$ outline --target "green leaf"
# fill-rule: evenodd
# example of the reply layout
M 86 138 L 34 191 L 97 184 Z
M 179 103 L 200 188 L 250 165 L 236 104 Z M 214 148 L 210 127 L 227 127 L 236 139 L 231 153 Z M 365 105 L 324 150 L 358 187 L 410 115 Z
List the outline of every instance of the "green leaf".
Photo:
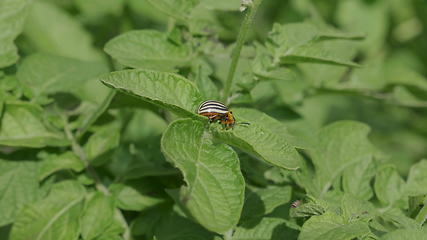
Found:
M 341 1 L 337 5 L 337 12 L 336 16 L 338 24 L 344 28 L 344 29 L 363 33 L 368 37 L 361 43 L 363 51 L 370 55 L 378 54 L 380 50 L 384 47 L 384 41 L 386 40 L 389 26 L 388 15 L 389 10 L 387 1 L 368 2 L 353 0 Z
M 341 214 L 345 220 L 350 222 L 356 220 L 361 220 L 367 222 L 371 220 L 376 213 L 376 209 L 374 208 L 373 204 L 365 200 L 362 200 L 351 194 L 346 194 L 342 197 L 341 204 Z
M 78 238 L 80 226 L 80 217 L 83 206 L 83 202 L 85 194 L 84 188 L 78 183 L 74 181 L 64 181 L 54 185 L 48 197 L 33 204 L 28 205 L 19 213 L 10 233 L 10 240 L 26 240 L 30 239 L 35 240 L 74 240 Z
M 159 11 L 166 14 L 171 17 L 175 19 L 180 21 L 185 22 L 187 21 L 190 13 L 193 8 L 198 5 L 200 0 L 146 0 L 152 5 Z
M 0 2 L 0 17 L 1 15 L 0 28 L 0 68 L 6 67 L 16 63 L 19 57 L 18 54 L 18 50 L 14 43 L 15 38 L 22 32 L 23 26 L 27 15 L 28 9 L 32 2 L 32 0 L 4 0 Z
M 11 146 L 36 147 L 55 146 L 63 146 L 68 144 L 68 142 L 63 134 L 61 133 L 50 130 L 43 120 L 43 110 L 37 105 L 24 102 L 11 102 L 6 103 L 2 119 L 1 118 L 0 139 L 0 144 Z
M 181 188 L 181 197 L 182 203 L 186 206 L 193 217 L 203 226 L 209 230 L 219 233 L 224 233 L 233 228 L 239 220 L 243 205 L 244 199 L 244 189 L 245 185 L 243 177 L 240 171 L 239 161 L 236 153 L 229 147 L 223 144 L 213 144 L 211 135 L 207 132 L 203 123 L 188 119 L 176 121 L 170 125 L 164 134 L 162 140 L 162 150 L 168 159 L 178 168 L 182 171 L 187 186 Z
M 0 222 L 0 226 L 3 226 L 13 222 L 19 210 L 26 204 L 34 202 L 37 198 L 38 194 L 37 167 L 36 162 L 25 160 L 15 160 L 13 161 L 4 159 L 0 159 L 0 182 L 3 184 L 0 184 L 0 209 L 1 215 Z
M 71 93 L 85 100 L 92 100 L 91 94 L 85 94 L 84 87 L 90 84 L 91 80 L 95 80 L 97 76 L 108 71 L 108 67 L 104 63 L 99 63 L 83 61 L 70 58 L 57 56 L 49 54 L 42 54 L 38 53 L 25 58 L 22 64 L 18 69 L 17 76 L 18 79 L 25 89 L 25 95 L 34 102 L 38 102 L 42 98 L 50 94 L 61 92 Z M 100 95 L 106 95 L 92 86 L 92 91 L 98 90 Z
M 77 8 L 86 16 L 90 18 L 99 18 L 105 16 L 111 15 L 115 15 L 116 16 L 121 14 L 123 9 L 124 1 L 125 0 L 93 0 L 89 1 L 81 0 L 76 0 L 75 3 Z
M 317 134 L 317 145 L 313 153 L 313 161 L 316 171 L 316 177 L 313 181 L 319 187 L 318 189 L 320 196 L 327 192 L 332 185 L 333 181 L 341 175 L 344 170 L 353 165 L 371 159 L 377 151 L 369 141 L 367 136 L 371 129 L 366 125 L 358 122 L 348 121 L 339 121 L 322 128 Z
M 275 240 L 286 239 L 289 235 L 286 228 L 286 221 L 282 219 L 263 217 L 261 221 L 254 226 L 252 225 L 254 227 L 240 226 L 238 227 L 235 232 L 232 239 L 235 240 Z
M 302 204 L 298 206 L 295 208 L 291 208 L 290 212 L 290 216 L 293 217 L 309 217 L 317 215 L 321 215 L 325 213 L 325 207 L 320 204 L 316 203 L 309 202 L 309 203 Z
M 152 69 L 159 70 L 172 71 L 174 68 L 186 65 L 190 59 L 190 49 L 185 45 L 181 44 L 177 44 L 169 40 L 167 35 L 161 32 L 153 30 L 138 30 L 125 33 L 114 38 L 107 43 L 104 50 L 113 58 L 123 65 L 135 68 Z
M 330 239 L 351 240 L 360 237 L 364 236 L 370 232 L 369 228 L 367 223 L 360 221 L 346 223 L 342 217 L 330 212 L 328 212 L 320 216 L 314 216 L 305 222 L 303 226 L 300 234 L 298 240 L 313 240 Z
M 247 219 L 256 218 L 270 213 L 277 207 L 290 201 L 291 197 L 291 187 L 281 187 L 271 186 L 266 188 L 249 188 L 245 196 L 245 202 L 242 214 L 242 219 L 247 220 Z
M 427 160 L 421 160 L 421 161 L 415 164 L 411 167 L 406 185 L 406 192 L 409 196 L 413 196 L 426 195 L 427 193 Z
M 287 132 L 286 128 L 282 123 L 259 111 L 254 109 L 248 109 L 240 108 L 238 109 L 233 109 L 233 113 L 238 122 L 250 122 L 249 126 L 237 125 L 231 130 L 219 130 L 215 131 L 215 136 L 229 144 L 237 147 L 254 155 L 259 157 L 269 163 L 282 168 L 296 170 L 299 166 L 301 158 L 293 145 L 298 145 L 297 140 Z M 294 142 L 297 144 L 290 144 Z
M 144 149 L 133 149 L 131 144 L 128 149 L 124 147 L 118 148 L 113 156 L 113 160 L 108 166 L 109 170 L 119 179 L 125 180 L 130 179 L 135 179 L 150 176 L 164 176 L 178 174 L 179 172 L 177 169 L 172 167 L 165 159 L 159 150 L 160 146 L 159 138 L 155 138 L 148 142 L 144 142 Z
M 42 160 L 39 164 L 38 177 L 39 182 L 44 179 L 51 174 L 55 172 L 60 170 L 71 169 L 77 172 L 81 171 L 85 168 L 84 164 L 76 155 L 69 151 L 58 155 L 54 154 L 50 155 L 51 154 L 45 154 L 41 156 Z
M 405 184 L 404 180 L 400 176 L 393 166 L 383 166 L 376 175 L 374 187 L 376 195 L 380 202 L 386 205 L 392 204 L 403 197 Z
M 358 197 L 359 199 L 368 200 L 373 196 L 373 191 L 370 185 L 371 179 L 375 176 L 376 172 L 374 161 L 371 159 L 367 159 L 347 168 L 343 173 L 343 188 L 344 192 L 350 193 L 354 196 Z
M 192 70 L 194 73 L 194 80 L 193 80 L 198 88 L 205 99 L 220 99 L 219 92 L 217 87 L 212 80 L 210 76 L 211 75 L 213 74 L 213 70 L 206 62 L 202 61 L 198 61 L 198 62 L 192 64 Z
M 89 34 L 78 21 L 70 16 L 66 11 L 44 1 L 36 1 L 29 12 L 24 29 L 24 34 L 30 41 L 33 44 L 41 51 L 67 57 L 89 61 L 97 61 L 102 60 L 100 53 L 92 47 L 92 40 Z
M 84 147 L 85 152 L 88 159 L 90 161 L 95 165 L 100 165 L 110 158 L 111 158 L 111 154 L 114 149 L 119 145 L 120 137 L 120 130 L 117 126 L 111 125 L 107 125 L 100 128 L 92 135 L 89 137 L 88 141 Z
M 84 240 L 88 240 L 93 239 L 98 236 L 102 235 L 102 233 L 106 230 L 108 226 L 112 224 L 115 208 L 114 200 L 111 197 L 107 196 L 100 192 L 96 192 L 89 196 L 85 204 L 85 208 L 81 220 L 81 234 Z
M 380 239 L 383 240 L 403 240 L 401 239 L 410 240 L 426 240 L 427 238 L 427 228 L 422 228 L 424 229 L 419 228 L 421 229 L 400 229 L 389 233 L 385 235 Z
M 198 105 L 202 102 L 202 98 L 198 90 L 194 84 L 183 77 L 176 74 L 146 70 L 125 70 L 111 73 L 100 78 L 101 81 L 108 86 L 132 95 L 171 111 L 180 116 L 185 116 L 198 117 L 196 113 Z
M 286 64 L 293 63 L 309 62 L 348 66 L 359 66 L 348 58 L 343 58 L 336 52 L 334 50 L 333 46 L 328 39 L 354 39 L 356 35 L 352 34 L 346 34 L 339 31 L 324 27 L 322 29 L 310 23 L 295 23 L 283 25 L 277 24 L 273 25 L 273 30 L 269 34 L 269 40 L 267 43 L 267 47 L 273 55 L 274 61 L 276 62 L 280 59 L 281 62 Z
M 281 63 L 285 64 L 308 63 L 318 63 L 334 65 L 354 67 L 358 67 L 361 66 L 355 63 L 350 60 L 342 58 L 338 54 L 333 52 L 333 48 L 329 47 L 332 45 L 327 42 L 320 41 L 316 41 L 305 45 L 295 47 L 288 49 L 286 53 L 280 56 Z
M 385 232 L 389 232 L 393 231 L 397 229 L 414 229 L 419 227 L 419 223 L 413 219 L 408 217 L 406 211 L 404 213 L 402 209 L 394 208 L 388 208 L 388 210 L 377 217 L 377 218 L 373 219 L 372 224 L 371 222 L 372 227 L 380 231 Z
M 393 91 L 391 95 L 391 102 L 394 103 L 398 104 L 402 106 L 417 107 L 426 107 L 427 105 L 427 101 L 424 101 L 419 98 L 410 91 L 405 87 L 401 86 L 397 86 L 393 88 Z
M 147 194 L 142 193 L 140 190 L 133 187 L 122 184 L 115 184 L 110 186 L 110 189 L 114 196 L 116 200 L 117 207 L 124 210 L 137 211 L 141 211 L 163 202 L 165 201 L 160 198 L 152 197 Z

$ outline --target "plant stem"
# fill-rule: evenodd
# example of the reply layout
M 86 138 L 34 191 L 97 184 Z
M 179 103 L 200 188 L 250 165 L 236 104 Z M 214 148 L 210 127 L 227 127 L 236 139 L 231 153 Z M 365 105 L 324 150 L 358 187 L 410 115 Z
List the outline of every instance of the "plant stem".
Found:
M 83 126 L 77 130 L 76 137 L 78 140 L 89 128 L 99 117 L 108 107 L 111 101 L 114 97 L 116 93 L 116 91 L 112 89 L 108 90 L 110 91 L 103 101 L 92 114 L 84 123 L 83 121 Z
M 247 11 L 246 9 L 246 14 L 241 26 L 237 39 L 236 45 L 232 53 L 232 61 L 228 73 L 223 93 L 223 100 L 226 104 L 228 99 L 229 98 L 232 85 L 234 77 L 238 64 L 240 58 L 240 54 L 243 46 L 246 39 L 246 36 L 251 26 L 256 14 L 258 8 L 262 1 L 263 0 L 253 0 L 253 2 L 249 5 Z
M 71 143 L 73 152 L 77 155 L 84 164 L 86 168 L 87 173 L 94 179 L 96 189 L 101 192 L 110 197 L 111 193 L 108 189 L 102 182 L 96 171 L 92 166 L 89 161 L 85 152 L 70 129 L 67 117 L 63 115 L 62 116 L 64 124 L 64 130 L 66 135 L 68 139 Z M 126 240 L 130 240 L 131 238 L 130 229 L 123 215 L 119 209 L 116 209 L 116 212 L 125 230 L 122 237 Z M 115 95 L 113 94 L 111 98 Z

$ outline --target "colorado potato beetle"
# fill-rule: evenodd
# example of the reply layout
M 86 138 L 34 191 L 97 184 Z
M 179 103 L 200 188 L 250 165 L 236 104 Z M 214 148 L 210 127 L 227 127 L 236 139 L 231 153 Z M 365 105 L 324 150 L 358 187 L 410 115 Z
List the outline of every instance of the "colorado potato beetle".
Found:
M 209 100 L 202 102 L 199 106 L 197 114 L 208 117 L 210 122 L 212 123 L 218 121 L 227 129 L 233 128 L 236 123 L 236 121 L 234 117 L 232 112 L 222 103 L 218 101 L 212 100 Z M 238 123 L 240 124 L 244 124 L 249 125 L 249 123 Z

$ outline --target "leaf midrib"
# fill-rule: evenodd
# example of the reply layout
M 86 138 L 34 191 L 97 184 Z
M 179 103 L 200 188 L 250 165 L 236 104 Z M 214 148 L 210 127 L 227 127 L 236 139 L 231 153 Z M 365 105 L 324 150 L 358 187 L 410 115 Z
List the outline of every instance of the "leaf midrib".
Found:
M 54 223 L 59 218 L 64 214 L 72 207 L 82 201 L 83 197 L 80 197 L 75 200 L 71 202 L 67 205 L 51 218 L 51 219 L 46 226 L 42 229 L 37 236 L 36 240 L 40 240 L 43 238 L 41 238 L 48 230 Z

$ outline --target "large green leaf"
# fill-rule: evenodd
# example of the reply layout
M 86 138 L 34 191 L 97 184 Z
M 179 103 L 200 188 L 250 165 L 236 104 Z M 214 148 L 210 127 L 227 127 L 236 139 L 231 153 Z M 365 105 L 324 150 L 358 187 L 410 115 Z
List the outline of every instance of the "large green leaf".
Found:
M 220 233 L 224 233 L 233 228 L 239 220 L 243 205 L 244 199 L 244 189 L 245 185 L 243 177 L 240 171 L 239 161 L 236 153 L 229 147 L 223 144 L 214 144 L 211 136 L 202 122 L 193 120 L 185 119 L 187 120 L 179 120 L 171 124 L 163 135 L 162 142 L 162 150 L 170 161 L 178 168 L 182 171 L 187 186 L 181 188 L 180 196 L 182 202 L 197 221 L 209 230 Z
M 6 67 L 15 63 L 19 58 L 18 54 L 18 50 L 14 43 L 15 38 L 21 33 L 27 15 L 28 9 L 33 0 L 4 0 L 0 2 L 0 47 L 0 68 Z
M 421 161 L 413 165 L 410 170 L 406 186 L 406 192 L 409 196 L 413 196 L 426 195 L 427 193 L 427 160 L 421 160 Z
M 62 57 L 54 55 L 38 53 L 25 58 L 22 64 L 18 69 L 17 76 L 18 79 L 25 89 L 25 93 L 33 102 L 37 102 L 46 95 L 61 92 L 73 93 L 74 95 L 86 100 L 98 99 L 90 96 L 94 93 L 88 94 L 83 91 L 85 86 L 89 86 L 90 82 L 95 79 L 99 75 L 108 71 L 108 68 L 105 64 L 78 60 L 66 57 Z M 92 91 L 97 91 L 97 94 L 105 96 L 105 90 L 97 88 L 92 83 Z
M 313 161 L 316 171 L 316 178 L 314 182 L 318 187 L 317 191 L 320 196 L 327 192 L 336 178 L 340 176 L 345 169 L 354 164 L 372 159 L 374 155 L 377 151 L 367 138 L 370 128 L 366 125 L 358 122 L 348 121 L 341 121 L 329 125 L 321 129 L 317 135 L 317 145 L 313 153 Z
M 350 240 L 359 237 L 364 236 L 370 232 L 367 222 L 358 221 L 350 222 L 346 223 L 342 217 L 337 215 L 333 213 L 328 212 L 320 216 L 314 216 L 305 222 L 303 226 L 300 234 L 298 240 L 314 240 L 331 239 Z
M 12 146 L 38 147 L 51 146 L 62 146 L 67 144 L 68 142 L 63 134 L 49 129 L 43 120 L 43 109 L 36 105 L 24 102 L 11 102 L 6 103 L 2 119 L 1 118 L 0 139 L 0 144 Z
M 171 111 L 181 116 L 186 116 L 197 117 L 196 113 L 198 105 L 202 102 L 202 98 L 198 90 L 194 84 L 183 77 L 176 74 L 146 70 L 125 70 L 123 71 L 114 72 L 100 78 L 101 81 L 108 86 L 143 99 L 148 102 L 152 103 Z
M 0 209 L 1 215 L 0 222 L 0 226 L 6 225 L 13 222 L 19 210 L 26 204 L 31 203 L 37 199 L 38 190 L 37 171 L 36 172 L 37 166 L 34 161 L 20 160 L 10 160 L 0 159 L 0 182 L 3 184 L 0 184 Z
M 57 7 L 45 1 L 36 1 L 33 5 L 28 15 L 24 29 L 24 33 L 31 42 L 41 51 L 82 60 L 93 61 L 97 61 L 102 60 L 100 53 L 92 47 L 92 41 L 91 37 L 81 24 L 64 10 Z
M 283 124 L 258 110 L 241 108 L 232 110 L 238 122 L 249 122 L 250 126 L 241 125 L 237 124 L 232 130 L 218 130 L 214 132 L 216 136 L 227 143 L 257 156 L 271 164 L 282 168 L 291 169 L 297 169 L 300 165 L 301 158 L 294 146 L 299 144 L 296 138 L 290 135 Z
M 162 70 L 172 70 L 176 67 L 183 66 L 188 63 L 190 56 L 190 49 L 185 45 L 181 44 L 177 44 L 168 39 L 167 35 L 161 32 L 153 30 L 138 30 L 125 33 L 114 38 L 107 43 L 104 50 L 113 58 L 122 64 L 134 68 Z
M 102 235 L 108 226 L 112 224 L 115 208 L 114 199 L 110 196 L 106 196 L 100 192 L 96 192 L 89 196 L 85 204 L 85 208 L 81 220 L 81 234 L 84 240 L 88 240 L 93 239 L 98 236 Z
M 59 240 L 75 240 L 79 237 L 80 222 L 80 218 L 85 192 L 84 188 L 78 183 L 74 181 L 64 181 L 54 185 L 48 197 L 33 204 L 27 205 L 19 214 L 12 228 L 10 236 L 10 240 Z

